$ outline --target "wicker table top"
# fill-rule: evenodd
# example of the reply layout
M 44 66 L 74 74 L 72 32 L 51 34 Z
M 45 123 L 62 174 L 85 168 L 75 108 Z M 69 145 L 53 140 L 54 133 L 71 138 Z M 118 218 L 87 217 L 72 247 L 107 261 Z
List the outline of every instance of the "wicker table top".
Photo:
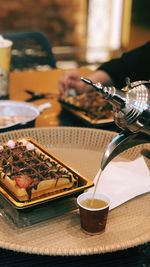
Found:
M 150 194 L 146 194 L 136 198 L 109 212 L 108 221 L 105 233 L 95 236 L 88 236 L 81 231 L 80 226 L 79 215 L 75 212 L 69 212 L 28 228 L 22 229 L 13 228 L 1 215 L 0 219 L 0 247 L 20 252 L 25 252 L 35 254 L 58 256 L 67 256 L 100 254 L 118 251 L 137 246 L 150 241 L 150 211 L 149 206 L 150 198 Z M 45 128 L 28 129 L 8 132 L 0 135 L 0 142 L 4 142 L 10 139 L 14 139 L 26 136 L 30 136 L 54 153 L 58 157 L 82 174 L 87 177 L 93 179 L 99 169 L 101 156 L 106 146 L 117 133 L 94 129 L 67 127 L 47 127 Z M 120 155 L 119 160 L 132 160 L 140 156 L 141 145 L 128 150 Z M 148 167 L 150 167 L 150 162 L 147 160 Z M 145 147 L 150 147 L 147 143 Z

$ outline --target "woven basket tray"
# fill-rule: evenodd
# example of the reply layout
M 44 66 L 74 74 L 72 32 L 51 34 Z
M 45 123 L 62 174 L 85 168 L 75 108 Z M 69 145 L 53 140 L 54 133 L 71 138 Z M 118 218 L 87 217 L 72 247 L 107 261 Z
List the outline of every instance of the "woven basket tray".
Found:
M 106 230 L 103 234 L 95 236 L 89 236 L 83 233 L 80 228 L 80 219 L 77 212 L 69 212 L 37 225 L 19 230 L 12 227 L 8 222 L 4 220 L 3 216 L 0 216 L 0 247 L 8 249 L 30 253 L 52 255 L 84 255 L 97 254 L 116 251 L 139 245 L 150 241 L 150 194 L 147 194 L 137 197 L 115 209 L 109 212 Z M 27 136 L 34 138 L 34 139 L 83 175 L 89 178 L 93 179 L 100 167 L 100 160 L 103 152 L 109 142 L 115 137 L 116 133 L 101 130 L 84 128 L 62 127 L 53 127 L 49 128 L 44 128 L 28 129 L 8 132 L 0 135 L 0 142 L 5 142 L 10 139 L 14 139 Z M 124 161 L 136 159 L 140 154 L 141 146 L 137 146 L 121 154 L 116 160 L 120 159 Z M 141 147 L 150 148 L 150 143 Z M 148 167 L 150 168 L 150 160 L 147 160 Z

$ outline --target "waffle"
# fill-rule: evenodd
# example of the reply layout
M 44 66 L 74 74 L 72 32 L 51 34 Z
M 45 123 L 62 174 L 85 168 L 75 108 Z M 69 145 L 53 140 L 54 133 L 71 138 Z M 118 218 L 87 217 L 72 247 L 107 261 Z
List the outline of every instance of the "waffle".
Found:
M 62 190 L 66 189 L 68 190 L 73 187 L 77 186 L 78 181 L 76 176 L 70 172 L 67 168 L 60 164 L 59 162 L 49 155 L 45 153 L 33 143 L 26 139 L 22 139 L 17 141 L 9 140 L 7 144 L 0 146 L 0 180 L 1 184 L 5 186 L 9 191 L 12 194 L 20 201 L 29 201 L 41 196 Z
M 80 110 L 85 111 L 86 114 L 92 119 L 99 119 L 108 118 L 111 114 L 112 110 L 112 106 L 108 103 L 108 101 L 104 99 L 102 95 L 95 91 L 91 90 L 91 91 L 82 94 L 75 97 L 71 96 L 67 97 L 65 101 L 67 103 L 71 105 Z

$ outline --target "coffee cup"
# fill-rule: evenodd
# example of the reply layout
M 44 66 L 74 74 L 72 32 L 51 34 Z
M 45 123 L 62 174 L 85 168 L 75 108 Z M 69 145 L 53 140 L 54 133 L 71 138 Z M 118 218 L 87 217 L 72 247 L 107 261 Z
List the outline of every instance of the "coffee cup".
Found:
M 94 235 L 99 234 L 104 232 L 106 226 L 108 214 L 109 209 L 110 201 L 109 197 L 104 194 L 99 193 L 95 193 L 94 198 L 93 197 L 93 193 L 91 192 L 85 192 L 78 196 L 77 201 L 77 203 L 79 207 L 80 217 L 81 229 L 86 233 L 90 235 Z
M 0 37 L 0 99 L 8 99 L 9 93 L 9 76 L 10 68 L 11 54 L 11 50 L 13 42 L 9 40 L 5 39 L 1 36 Z

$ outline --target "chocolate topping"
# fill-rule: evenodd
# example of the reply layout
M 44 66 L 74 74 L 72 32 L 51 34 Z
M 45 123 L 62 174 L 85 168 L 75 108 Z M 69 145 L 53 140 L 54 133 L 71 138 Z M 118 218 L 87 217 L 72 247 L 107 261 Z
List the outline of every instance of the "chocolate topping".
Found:
M 92 119 L 100 119 L 109 117 L 111 113 L 112 107 L 104 98 L 102 98 L 104 97 L 94 90 L 89 91 L 89 92 L 78 95 L 74 97 L 70 96 L 66 98 L 65 102 L 75 107 L 84 111 L 85 111 L 86 115 Z
M 3 178 L 5 178 L 6 174 L 10 179 L 15 180 L 15 177 L 19 175 L 27 175 L 32 179 L 32 183 L 26 188 L 26 190 L 29 196 L 29 200 L 31 198 L 32 190 L 32 188 L 37 189 L 38 185 L 40 181 L 52 179 L 56 179 L 56 181 L 55 186 L 58 182 L 59 178 L 63 178 L 68 179 L 71 181 L 73 176 L 67 169 L 62 166 L 57 162 L 51 158 L 47 158 L 44 153 L 40 153 L 36 151 L 36 147 L 32 150 L 27 150 L 27 147 L 22 144 L 23 143 L 16 142 L 16 144 L 14 148 L 8 147 L 6 144 L 1 152 L 0 150 L 0 160 L 1 174 L 3 171 L 4 175 Z

